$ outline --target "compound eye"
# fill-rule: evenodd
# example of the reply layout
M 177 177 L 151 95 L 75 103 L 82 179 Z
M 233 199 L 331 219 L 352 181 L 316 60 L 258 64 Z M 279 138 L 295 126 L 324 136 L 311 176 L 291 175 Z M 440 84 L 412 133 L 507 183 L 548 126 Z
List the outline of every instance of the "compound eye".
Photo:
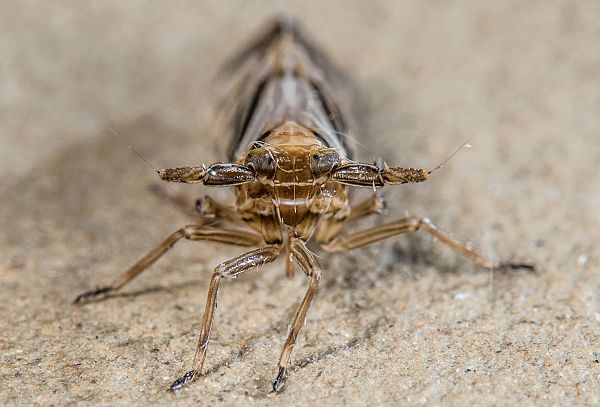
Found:
M 341 159 L 339 155 L 336 151 L 332 150 L 326 150 L 317 152 L 311 155 L 310 167 L 314 177 L 317 178 L 328 175 L 335 168 L 341 164 Z
M 257 176 L 262 177 L 269 178 L 273 176 L 275 172 L 275 163 L 272 154 L 267 150 L 263 148 L 259 148 L 250 151 L 246 159 L 246 163 L 245 164 L 249 167 L 253 168 L 257 175 Z

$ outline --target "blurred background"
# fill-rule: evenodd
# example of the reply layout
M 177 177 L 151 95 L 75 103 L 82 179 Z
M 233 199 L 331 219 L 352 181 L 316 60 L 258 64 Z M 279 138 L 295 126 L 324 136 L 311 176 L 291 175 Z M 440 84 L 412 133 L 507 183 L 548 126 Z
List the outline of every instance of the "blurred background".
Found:
M 600 154 L 600 2 L 594 1 L 350 1 L 89 1 L 3 1 L 0 7 L 0 265 L 0 399 L 6 404 L 140 404 L 173 402 L 163 389 L 191 364 L 210 269 L 232 253 L 231 248 L 183 242 L 117 298 L 77 308 L 69 303 L 81 291 L 106 283 L 188 219 L 147 192 L 156 175 L 108 130 L 112 127 L 158 168 L 220 161 L 224 140 L 214 129 L 216 99 L 213 83 L 221 65 L 276 13 L 293 16 L 352 81 L 362 160 L 378 158 L 397 165 L 433 168 L 470 136 L 473 148 L 459 152 L 429 183 L 386 190 L 390 213 L 376 223 L 410 214 L 429 216 L 445 229 L 477 242 L 484 252 L 501 258 L 536 263 L 537 275 L 483 273 L 424 235 L 401 239 L 331 259 L 323 253 L 324 281 L 296 349 L 296 363 L 285 394 L 263 403 L 381 404 L 493 404 L 598 403 L 598 349 L 600 310 L 598 259 L 600 184 L 597 170 Z M 264 272 L 246 276 L 224 287 L 207 365 L 210 375 L 176 397 L 184 404 L 195 402 L 241 404 L 265 396 L 288 322 L 307 284 L 303 278 L 285 279 L 279 263 Z M 194 199 L 207 193 L 207 189 L 174 185 L 172 190 Z M 225 191 L 208 191 L 223 200 L 229 197 Z

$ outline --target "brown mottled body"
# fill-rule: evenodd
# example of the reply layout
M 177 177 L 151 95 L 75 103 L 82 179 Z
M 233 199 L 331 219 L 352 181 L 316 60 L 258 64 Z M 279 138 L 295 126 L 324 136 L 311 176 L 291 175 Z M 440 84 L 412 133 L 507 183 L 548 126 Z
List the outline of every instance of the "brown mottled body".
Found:
M 345 186 L 329 179 L 330 166 L 342 163 L 338 153 L 325 145 L 309 130 L 293 122 L 288 122 L 274 129 L 265 137 L 261 147 L 253 150 L 245 160 L 245 164 L 251 164 L 259 172 L 256 181 L 244 184 L 238 187 L 237 207 L 243 218 L 247 220 L 259 230 L 267 243 L 282 243 L 281 233 L 272 232 L 288 229 L 291 236 L 306 240 L 310 238 L 323 215 L 334 215 L 348 207 Z M 323 164 L 324 159 L 326 167 L 324 171 L 319 172 L 318 166 Z
M 214 319 L 219 285 L 223 278 L 231 278 L 277 259 L 285 249 L 286 274 L 292 277 L 294 264 L 298 264 L 309 280 L 306 293 L 294 317 L 278 363 L 278 372 L 272 388 L 277 393 L 285 386 L 292 350 L 320 281 L 322 270 L 315 257 L 305 246 L 312 235 L 324 250 L 332 252 L 356 248 L 388 238 L 420 230 L 426 231 L 458 253 L 486 268 L 532 268 L 526 264 L 501 263 L 486 257 L 442 231 L 426 218 L 405 218 L 366 230 L 345 235 L 340 234 L 347 223 L 382 210 L 383 202 L 378 195 L 354 207 L 349 204 L 346 187 L 366 187 L 375 189 L 390 185 L 421 182 L 428 179 L 431 171 L 398 167 L 383 167 L 355 161 L 349 140 L 351 131 L 349 118 L 344 107 L 338 72 L 289 20 L 275 20 L 269 28 L 225 67 L 231 97 L 221 105 L 228 114 L 230 145 L 229 162 L 158 170 L 159 178 L 165 181 L 236 187 L 235 208 L 226 207 L 207 198 L 198 202 L 193 216 L 200 222 L 180 228 L 130 268 L 111 285 L 83 293 L 74 300 L 80 303 L 117 291 L 155 262 L 179 240 L 202 240 L 255 248 L 216 267 L 211 278 L 198 344 L 191 370 L 170 386 L 175 391 L 201 374 Z M 181 199 L 158 192 L 181 207 Z M 217 226 L 206 226 L 206 218 Z

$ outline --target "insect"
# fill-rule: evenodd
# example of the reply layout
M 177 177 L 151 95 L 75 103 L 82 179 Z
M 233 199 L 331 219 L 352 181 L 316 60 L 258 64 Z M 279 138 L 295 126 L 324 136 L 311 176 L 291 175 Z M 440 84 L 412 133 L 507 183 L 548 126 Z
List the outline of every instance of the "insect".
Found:
M 353 187 L 380 188 L 385 186 L 427 181 L 432 171 L 394 166 L 382 166 L 356 161 L 350 137 L 351 123 L 338 87 L 340 74 L 319 49 L 312 45 L 294 22 L 287 19 L 277 19 L 256 40 L 226 65 L 225 70 L 230 79 L 230 97 L 222 106 L 229 114 L 230 147 L 228 161 L 205 165 L 157 170 L 160 179 L 171 182 L 192 183 L 233 188 L 237 197 L 232 208 L 207 198 L 198 209 L 202 216 L 220 222 L 207 225 L 205 221 L 188 225 L 178 230 L 153 249 L 110 285 L 80 294 L 74 302 L 81 303 L 101 298 L 120 289 L 150 266 L 182 239 L 223 243 L 251 248 L 247 252 L 217 265 L 212 274 L 197 347 L 191 368 L 169 387 L 175 391 L 200 376 L 206 355 L 214 319 L 218 290 L 222 280 L 232 278 L 283 256 L 287 275 L 291 277 L 296 263 L 308 278 L 307 290 L 294 316 L 278 362 L 272 389 L 279 393 L 286 385 L 291 353 L 321 279 L 322 270 L 315 256 L 306 246 L 311 238 L 327 252 L 338 252 L 358 248 L 393 237 L 422 230 L 433 236 L 456 252 L 489 269 L 510 268 L 533 268 L 527 264 L 501 263 L 484 256 L 441 230 L 427 218 L 407 217 L 354 233 L 344 233 L 344 228 L 358 219 L 382 211 L 383 202 L 377 194 L 353 207 L 348 197 Z

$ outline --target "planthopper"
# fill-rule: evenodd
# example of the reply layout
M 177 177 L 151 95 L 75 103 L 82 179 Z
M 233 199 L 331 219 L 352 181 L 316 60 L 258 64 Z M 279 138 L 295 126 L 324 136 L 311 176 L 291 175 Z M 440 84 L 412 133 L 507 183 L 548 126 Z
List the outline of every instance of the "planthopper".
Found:
M 355 205 L 350 205 L 349 194 L 353 188 L 368 188 L 374 191 L 389 185 L 425 182 L 433 171 L 395 166 L 380 166 L 355 160 L 352 128 L 343 93 L 343 77 L 318 48 L 312 44 L 292 20 L 281 18 L 273 21 L 264 32 L 225 65 L 223 71 L 228 83 L 227 97 L 221 105 L 228 122 L 229 151 L 226 161 L 211 164 L 164 169 L 156 172 L 163 181 L 226 187 L 235 192 L 235 202 L 225 205 L 208 198 L 198 202 L 194 214 L 196 222 L 177 230 L 143 257 L 110 285 L 80 294 L 74 301 L 78 304 L 101 298 L 122 288 L 154 263 L 181 239 L 216 242 L 248 248 L 246 252 L 218 265 L 212 273 L 197 346 L 190 370 L 172 383 L 170 390 L 177 390 L 201 376 L 213 325 L 218 292 L 221 282 L 283 257 L 287 275 L 292 277 L 294 265 L 298 265 L 307 277 L 306 292 L 293 318 L 274 373 L 273 392 L 280 392 L 286 384 L 292 351 L 320 281 L 323 272 L 316 257 L 306 246 L 311 239 L 326 252 L 334 253 L 358 248 L 390 238 L 418 231 L 428 233 L 457 253 L 488 269 L 533 269 L 529 264 L 503 263 L 487 257 L 443 231 L 426 217 L 407 217 L 356 232 L 345 232 L 346 227 L 357 220 L 383 210 L 383 200 L 376 192 L 369 198 Z M 170 196 L 180 206 L 181 199 Z

